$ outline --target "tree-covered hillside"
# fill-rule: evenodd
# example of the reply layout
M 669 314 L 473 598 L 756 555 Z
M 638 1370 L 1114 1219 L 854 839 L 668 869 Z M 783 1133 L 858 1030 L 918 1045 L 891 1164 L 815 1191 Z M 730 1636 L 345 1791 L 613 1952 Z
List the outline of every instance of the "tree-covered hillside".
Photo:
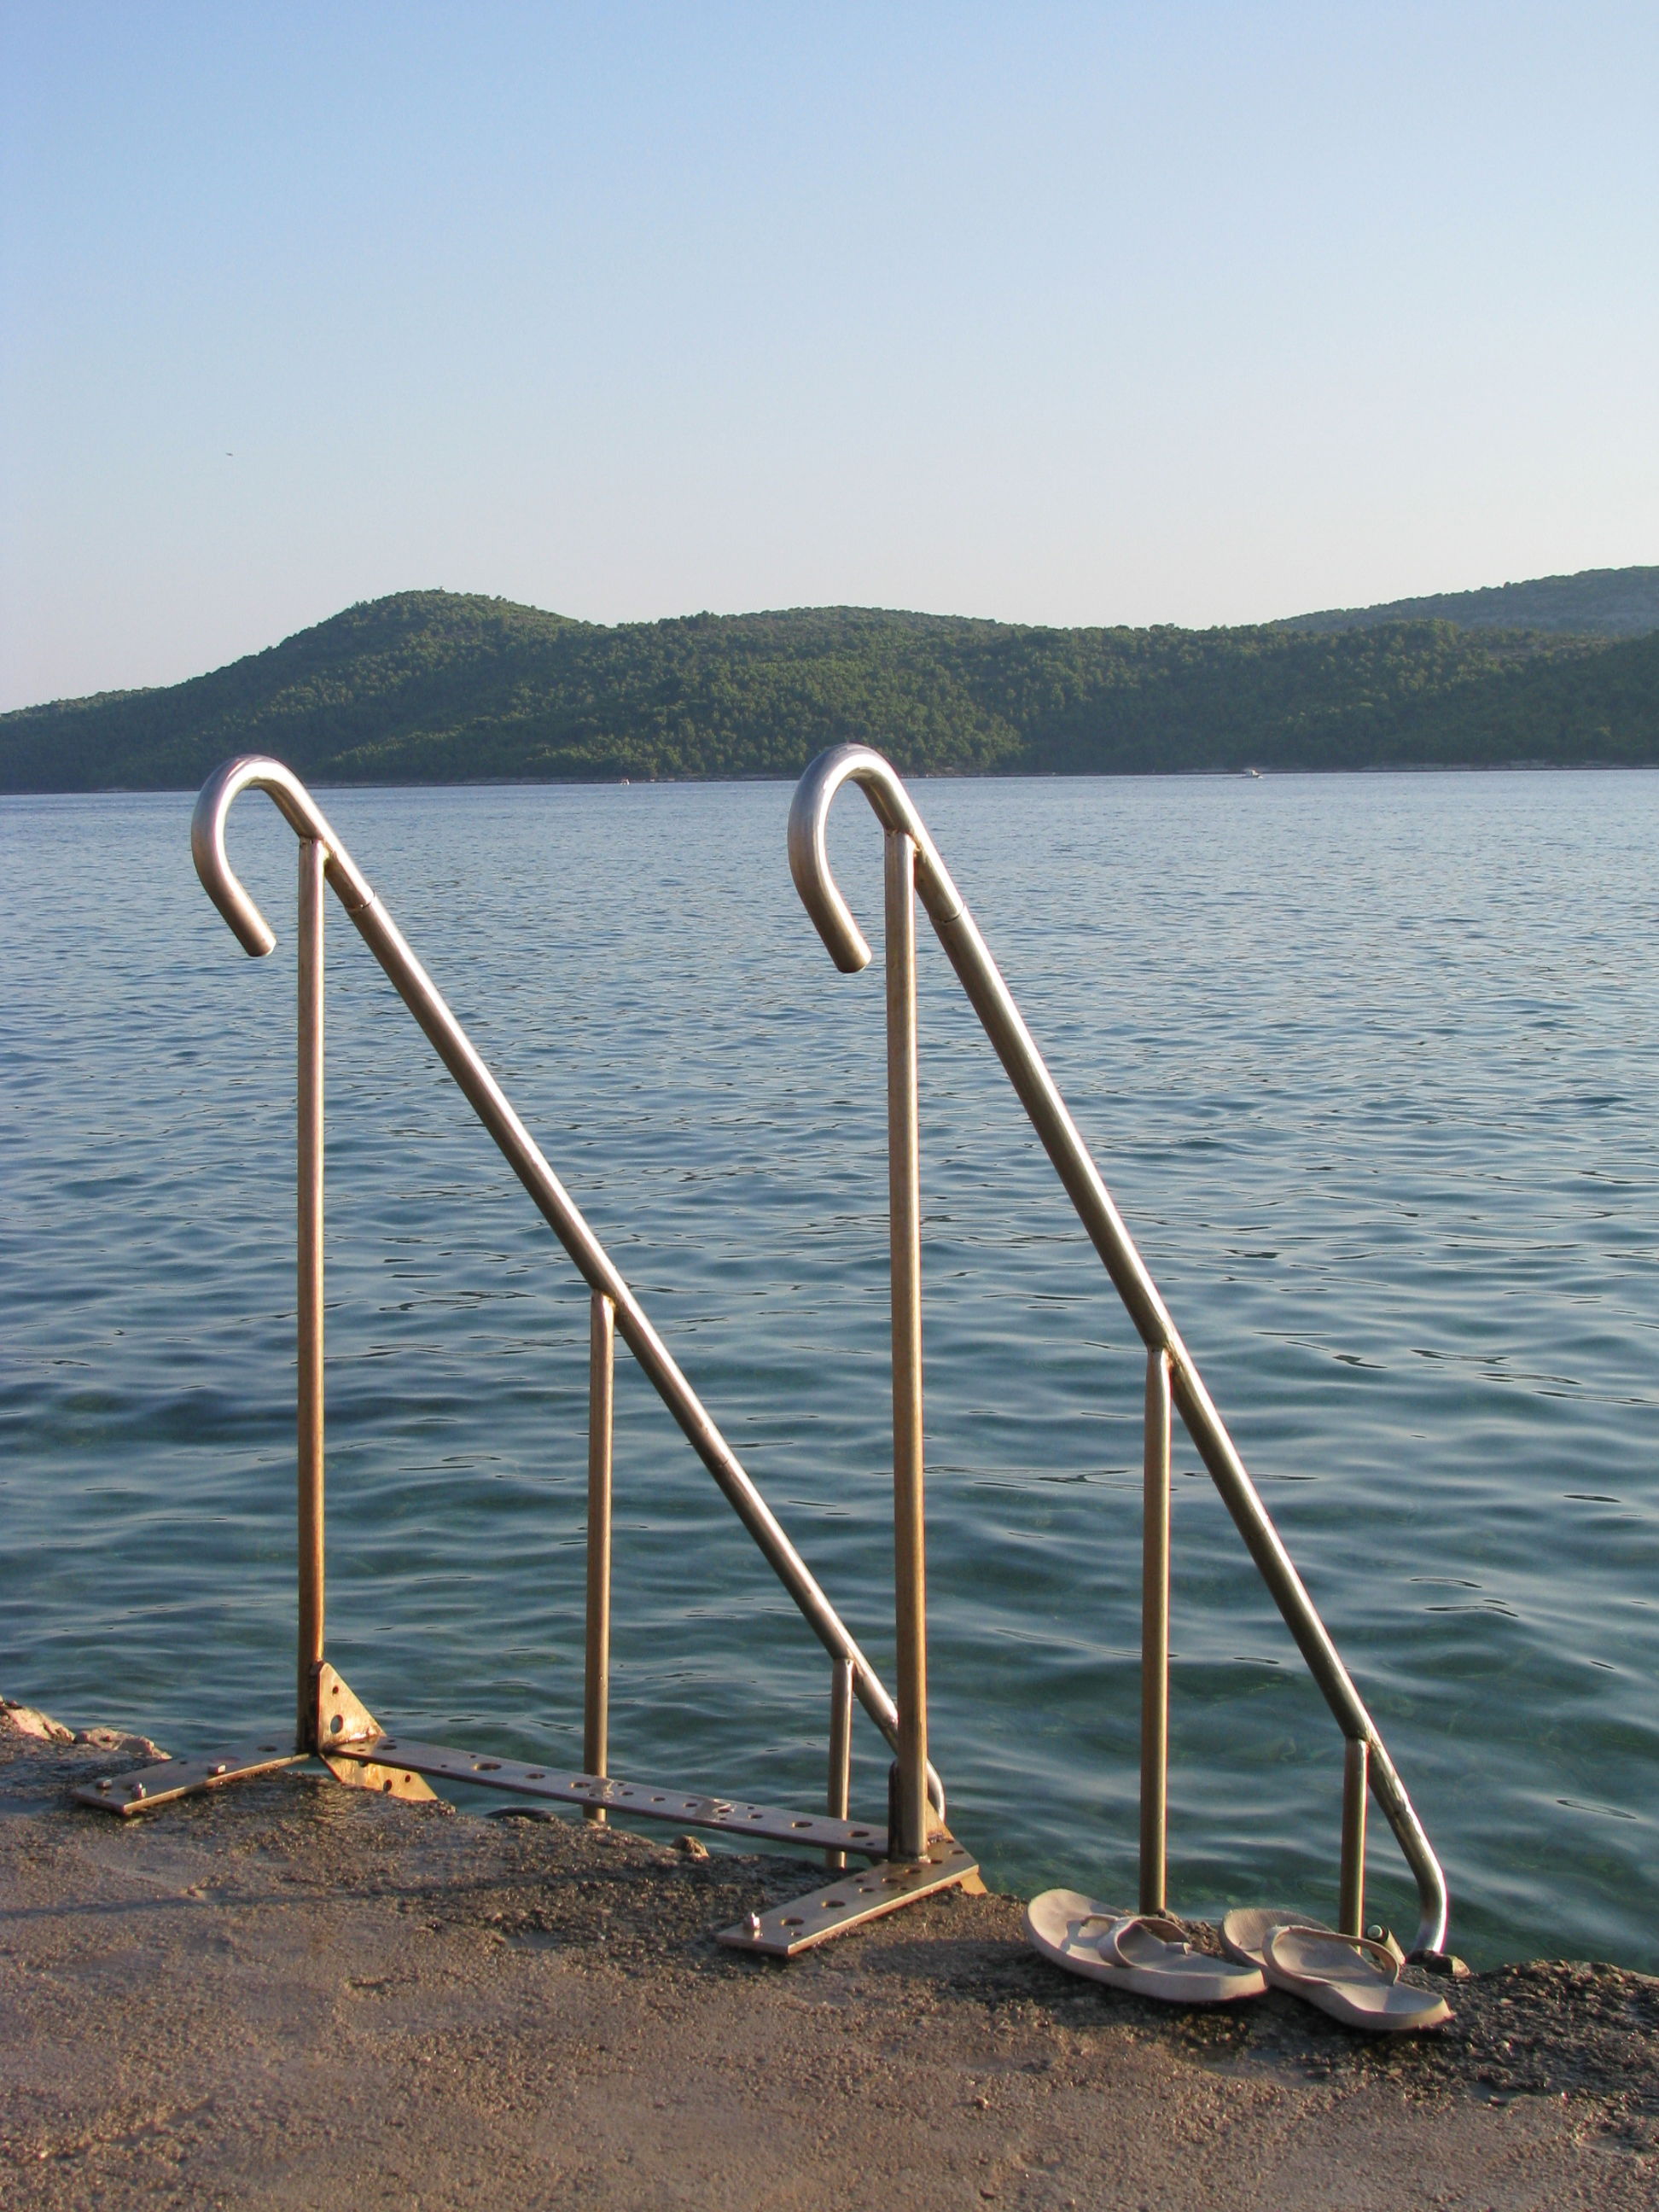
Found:
M 1322 633 L 1279 625 L 1209 631 L 1051 629 L 857 609 L 821 609 L 604 628 L 495 599 L 416 591 L 355 607 L 264 652 L 178 686 L 36 708 L 0 717 L 0 790 L 189 787 L 234 752 L 268 751 L 320 781 L 791 777 L 825 744 L 854 738 L 880 746 L 909 773 L 1077 773 L 1550 762 L 1659 762 L 1659 637 L 1616 642 L 1409 622 Z
M 1446 620 L 1460 626 L 1612 637 L 1644 635 L 1659 631 L 1659 567 L 1628 567 L 1540 578 L 1477 590 L 1440 594 L 1355 609 L 1331 610 L 1287 618 L 1285 628 L 1330 631 L 1425 619 Z

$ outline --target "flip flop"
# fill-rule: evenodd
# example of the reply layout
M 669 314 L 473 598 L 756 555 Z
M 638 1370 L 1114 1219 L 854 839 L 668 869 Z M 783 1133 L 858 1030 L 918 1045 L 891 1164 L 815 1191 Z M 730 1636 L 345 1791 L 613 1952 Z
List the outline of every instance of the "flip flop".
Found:
M 1452 2017 L 1444 1999 L 1399 1981 L 1400 1965 L 1384 1945 L 1369 1937 L 1345 1936 L 1316 1927 L 1290 1925 L 1271 1928 L 1264 1947 L 1264 1968 L 1268 1981 L 1305 1999 L 1345 2025 L 1370 2032 L 1409 2032 L 1438 2026 Z
M 1267 1939 L 1274 1929 L 1292 1927 L 1335 1936 L 1339 1933 L 1304 1914 L 1290 1908 L 1236 1908 L 1226 1914 L 1221 1929 L 1224 1946 L 1231 1956 L 1265 1972 Z M 1405 1963 L 1404 1955 L 1391 1935 L 1383 1938 L 1383 1945 L 1398 1965 Z
M 1207 2005 L 1261 1994 L 1266 1984 L 1261 1971 L 1193 1950 L 1177 1923 L 1158 1915 L 1141 1915 L 1107 1907 L 1077 1893 L 1054 1889 L 1033 1899 L 1024 1913 L 1027 1938 L 1040 1954 L 1064 1969 L 1130 1991 L 1173 2003 Z

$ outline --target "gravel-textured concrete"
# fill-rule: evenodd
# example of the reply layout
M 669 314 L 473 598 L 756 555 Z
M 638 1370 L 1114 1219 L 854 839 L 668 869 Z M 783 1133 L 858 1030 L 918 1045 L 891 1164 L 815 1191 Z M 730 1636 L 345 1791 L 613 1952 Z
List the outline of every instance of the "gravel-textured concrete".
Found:
M 1659 1982 L 1603 1966 L 1513 1966 L 1456 1986 L 1454 2025 L 1425 2039 L 1365 2042 L 1279 1994 L 1224 2014 L 1174 2014 L 1060 1974 L 1022 1946 L 1017 1900 L 953 1896 L 907 1911 L 787 1966 L 744 1960 L 714 1945 L 712 1930 L 816 1879 L 799 1862 L 709 1856 L 557 1820 L 492 1819 L 387 1802 L 297 1773 L 240 1786 L 127 1823 L 64 1803 L 68 1783 L 133 1764 L 118 1741 L 52 1741 L 14 1713 L 0 1735 L 0 2201 L 13 2208 L 106 2206 L 800 2208 L 1061 2207 L 1394 2212 L 1408 2206 L 1640 2209 L 1659 2206 Z

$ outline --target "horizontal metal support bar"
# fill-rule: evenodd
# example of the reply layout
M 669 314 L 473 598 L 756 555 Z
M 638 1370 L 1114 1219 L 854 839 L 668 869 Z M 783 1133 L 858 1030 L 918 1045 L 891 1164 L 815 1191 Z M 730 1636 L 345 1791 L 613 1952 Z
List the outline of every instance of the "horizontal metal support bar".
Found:
M 749 1917 L 747 1921 L 720 1932 L 716 1940 L 723 1945 L 763 1955 L 789 1958 L 868 1922 L 945 1889 L 972 1883 L 978 1872 L 976 1863 L 951 1837 L 941 1834 L 930 1840 L 925 1858 L 911 1865 L 882 1861 L 801 1897 Z
M 547 1768 L 382 1735 L 375 1738 L 329 1747 L 329 1761 L 370 1761 L 384 1766 L 559 1802 L 609 1808 L 618 1815 L 660 1820 L 757 1838 L 848 1850 L 878 1860 L 887 1850 L 887 1828 L 880 1825 L 763 1806 L 604 1777 L 554 1771 Z
M 304 1762 L 310 1754 L 294 1750 L 291 1731 L 273 1731 L 270 1738 L 198 1757 L 170 1759 L 125 1774 L 75 1787 L 70 1794 L 76 1801 L 125 1817 L 148 1811 L 184 1797 Z

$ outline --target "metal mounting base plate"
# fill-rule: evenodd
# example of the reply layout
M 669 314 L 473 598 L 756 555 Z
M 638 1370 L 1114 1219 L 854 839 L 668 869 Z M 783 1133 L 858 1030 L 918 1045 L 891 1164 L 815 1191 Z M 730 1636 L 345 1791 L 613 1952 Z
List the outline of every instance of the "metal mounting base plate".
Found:
M 121 1776 L 76 1786 L 70 1794 L 76 1801 L 125 1817 L 153 1809 L 187 1796 L 221 1787 L 229 1783 L 301 1763 L 308 1754 L 294 1750 L 291 1735 L 274 1731 L 268 1738 L 200 1757 L 171 1759 Z
M 323 1761 L 337 1781 L 346 1786 L 396 1797 L 405 1802 L 434 1802 L 437 1795 L 422 1777 L 410 1770 L 369 1760 L 349 1758 L 331 1752 L 321 1754 Z
M 817 1849 L 838 1849 L 878 1859 L 887 1848 L 885 1826 L 757 1805 L 601 1777 L 560 1772 L 545 1768 L 383 1735 L 362 1741 L 330 1746 L 329 1765 L 370 1760 L 381 1768 L 476 1784 L 514 1794 L 589 1807 L 604 1807 L 622 1816 L 665 1821 L 766 1840 L 797 1843 Z
M 946 1833 L 930 1841 L 926 1859 L 910 1866 L 881 1861 L 810 1893 L 750 1917 L 749 1921 L 720 1932 L 716 1940 L 723 1945 L 763 1955 L 790 1958 L 877 1917 L 954 1886 L 967 1886 L 977 1875 L 977 1863 Z

